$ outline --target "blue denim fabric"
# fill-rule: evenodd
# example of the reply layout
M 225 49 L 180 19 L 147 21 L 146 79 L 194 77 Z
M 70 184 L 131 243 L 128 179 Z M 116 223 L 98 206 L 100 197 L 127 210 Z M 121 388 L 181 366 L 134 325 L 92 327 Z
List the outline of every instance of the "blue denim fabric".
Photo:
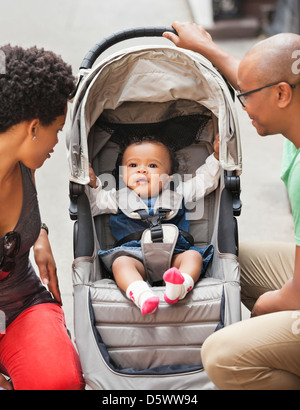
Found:
M 119 209 L 118 214 L 110 216 L 110 226 L 113 234 L 117 242 L 129 235 L 149 228 L 147 223 L 139 219 L 133 219 L 128 217 Z M 141 244 L 141 240 L 134 240 L 105 251 L 100 250 L 98 253 L 107 268 L 111 271 L 111 267 L 114 260 L 119 256 L 124 255 L 131 256 L 143 262 Z M 209 245 L 203 248 L 199 248 L 191 245 L 180 232 L 175 248 L 174 253 L 175 254 L 181 253 L 187 250 L 194 250 L 200 253 L 203 259 L 203 264 L 201 274 L 202 276 L 204 274 L 211 259 L 214 251 L 213 245 Z M 182 206 L 175 217 L 161 223 L 171 223 L 177 226 L 179 230 L 188 232 L 190 224 L 189 220 L 186 219 L 186 211 L 182 202 Z M 153 205 L 155 202 L 154 198 L 148 200 L 147 204 L 149 209 L 149 214 L 153 216 Z
M 141 231 L 146 229 L 149 227 L 147 223 L 139 219 L 133 219 L 128 217 L 120 210 L 118 210 L 118 214 L 110 216 L 110 227 L 113 234 L 117 242 L 129 235 L 133 233 Z M 162 221 L 162 223 L 171 223 L 177 226 L 179 230 L 182 230 L 188 232 L 190 223 L 186 218 L 185 215 L 186 212 L 183 203 L 175 217 L 171 219 L 166 221 Z M 153 198 L 147 202 L 149 211 L 149 215 L 153 215 Z

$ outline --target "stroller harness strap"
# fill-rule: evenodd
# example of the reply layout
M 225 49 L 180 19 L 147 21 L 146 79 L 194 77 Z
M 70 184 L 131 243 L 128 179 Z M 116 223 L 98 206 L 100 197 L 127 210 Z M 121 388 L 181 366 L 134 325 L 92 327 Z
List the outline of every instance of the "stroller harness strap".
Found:
M 144 209 L 139 209 L 135 211 L 140 215 L 141 219 L 149 225 L 149 228 L 137 233 L 141 236 L 141 245 L 144 265 L 148 282 L 152 285 L 153 283 L 162 281 L 163 273 L 170 268 L 174 250 L 176 245 L 179 234 L 179 231 L 177 226 L 173 224 L 162 224 L 162 221 L 166 219 L 167 215 L 170 211 L 170 209 L 162 208 L 158 208 L 155 214 L 151 215 Z
M 162 242 L 163 240 L 163 231 L 161 223 L 162 220 L 166 218 L 167 213 L 171 211 L 170 209 L 159 208 L 155 214 L 153 215 L 148 214 L 146 210 L 142 209 L 143 210 L 136 210 L 139 214 L 140 215 L 142 220 L 146 222 L 149 225 L 150 229 L 152 242 L 156 243 L 158 242 Z
M 134 212 L 138 213 L 143 221 L 147 223 L 149 226 L 151 233 L 152 242 L 156 243 L 159 242 L 163 242 L 163 231 L 161 223 L 166 217 L 167 213 L 170 212 L 170 209 L 159 208 L 155 215 L 151 215 L 144 209 L 135 210 Z M 120 246 L 125 243 L 132 241 L 137 241 L 141 239 L 144 231 L 144 229 L 139 231 L 132 233 L 124 237 L 116 242 L 115 246 Z M 188 232 L 181 229 L 179 229 L 179 232 L 190 245 L 194 247 L 194 239 L 192 235 Z

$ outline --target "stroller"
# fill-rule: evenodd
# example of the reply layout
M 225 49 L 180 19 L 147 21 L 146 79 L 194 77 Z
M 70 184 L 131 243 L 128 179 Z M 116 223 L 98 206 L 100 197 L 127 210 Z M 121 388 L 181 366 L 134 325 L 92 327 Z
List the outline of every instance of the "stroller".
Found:
M 148 36 L 161 36 L 163 32 L 173 28 L 156 27 L 128 30 L 112 35 L 95 46 L 84 59 L 79 74 L 79 82 L 71 110 L 70 126 L 67 141 L 70 170 L 70 216 L 74 221 L 74 257 L 73 268 L 75 337 L 86 382 L 94 390 L 124 390 L 215 389 L 202 367 L 201 347 L 206 338 L 215 331 L 241 319 L 238 254 L 238 231 L 236 219 L 241 209 L 240 193 L 241 153 L 238 124 L 234 107 L 232 90 L 217 70 L 203 56 L 171 46 L 136 46 L 115 53 L 102 61 L 92 69 L 93 64 L 101 53 L 114 44 L 129 38 Z M 161 133 L 175 144 L 183 173 L 192 175 L 213 151 L 213 142 L 217 131 L 220 136 L 220 154 L 221 176 L 218 188 L 204 199 L 199 218 L 192 218 L 190 228 L 196 246 L 214 244 L 214 254 L 205 274 L 186 298 L 171 306 L 163 301 L 164 283 L 153 282 L 153 290 L 160 299 L 160 308 L 155 314 L 143 316 L 135 305 L 120 290 L 99 259 L 97 251 L 113 248 L 115 240 L 109 228 L 109 215 L 99 215 L 93 218 L 85 187 L 89 182 L 89 161 L 105 188 L 111 183 L 122 137 Z

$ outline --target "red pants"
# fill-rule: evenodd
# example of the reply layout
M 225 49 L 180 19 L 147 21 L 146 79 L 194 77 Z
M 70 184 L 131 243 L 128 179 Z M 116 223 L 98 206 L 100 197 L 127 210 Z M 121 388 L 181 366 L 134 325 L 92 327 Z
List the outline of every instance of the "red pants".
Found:
M 50 303 L 36 305 L 26 310 L 15 319 L 8 327 L 5 334 L 0 334 L 0 372 L 9 375 L 11 379 L 15 390 L 79 390 L 85 387 L 78 355 L 66 331 L 63 309 L 59 305 Z

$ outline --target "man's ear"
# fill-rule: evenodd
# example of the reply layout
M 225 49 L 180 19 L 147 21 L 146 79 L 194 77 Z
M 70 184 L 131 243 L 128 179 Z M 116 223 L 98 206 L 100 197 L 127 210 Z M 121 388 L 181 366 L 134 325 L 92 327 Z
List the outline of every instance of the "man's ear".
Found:
M 279 108 L 286 108 L 291 102 L 293 94 L 293 90 L 289 84 L 285 82 L 282 82 L 278 84 L 276 89 L 277 93 L 277 103 Z

